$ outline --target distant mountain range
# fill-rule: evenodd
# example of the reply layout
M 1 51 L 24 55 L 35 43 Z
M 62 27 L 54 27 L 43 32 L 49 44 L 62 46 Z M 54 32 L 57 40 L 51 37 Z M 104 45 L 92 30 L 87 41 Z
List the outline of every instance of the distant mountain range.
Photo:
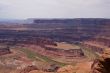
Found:
M 102 18 L 80 18 L 66 19 L 40 19 L 34 18 L 31 18 L 27 19 L 23 19 L 25 20 L 19 19 L 0 19 L 0 23 L 4 24 L 8 23 L 9 24 L 16 24 L 14 23 L 19 24 L 32 24 L 30 23 L 39 24 L 44 24 L 42 23 L 51 24 L 57 24 L 55 23 L 60 24 L 58 23 L 63 24 L 61 23 L 66 24 L 75 24 L 76 26 L 76 24 L 80 25 L 84 24 L 84 25 L 88 24 L 86 25 L 90 24 L 94 25 L 99 24 L 109 24 L 110 23 L 110 19 Z
M 83 24 L 109 24 L 110 23 L 110 19 L 98 18 L 77 18 L 73 19 L 34 19 L 34 23 L 58 23 L 71 24 L 80 24 L 78 25 Z
M 23 24 L 27 23 L 31 23 L 33 22 L 27 19 L 26 20 L 24 19 L 25 20 L 21 19 L 0 19 L 0 23 L 4 24 L 8 24 L 6 23 L 11 24 L 16 24 L 14 23 L 19 24 Z

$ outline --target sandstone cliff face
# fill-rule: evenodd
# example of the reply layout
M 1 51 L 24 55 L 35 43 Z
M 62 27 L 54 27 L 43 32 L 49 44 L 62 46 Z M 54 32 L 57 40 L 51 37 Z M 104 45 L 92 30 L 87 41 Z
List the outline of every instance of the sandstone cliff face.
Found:
M 92 73 L 110 73 L 110 48 L 109 50 L 107 49 L 101 57 L 101 58 L 98 59 L 94 61 L 93 65 L 92 66 Z
M 50 55 L 58 57 L 63 57 L 64 55 L 67 59 L 71 58 L 70 59 L 72 58 L 79 57 L 84 57 L 84 54 L 82 50 L 80 49 L 69 49 L 67 50 L 56 48 L 45 47 L 45 55 L 52 56 Z

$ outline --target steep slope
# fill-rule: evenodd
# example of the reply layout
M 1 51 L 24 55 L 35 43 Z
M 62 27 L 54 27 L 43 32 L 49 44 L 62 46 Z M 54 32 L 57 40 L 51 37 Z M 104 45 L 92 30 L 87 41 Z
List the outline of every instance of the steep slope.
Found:
M 92 66 L 92 73 L 109 73 L 110 71 L 110 49 L 107 49 L 101 57 L 101 58 L 98 59 L 94 61 L 93 65 Z

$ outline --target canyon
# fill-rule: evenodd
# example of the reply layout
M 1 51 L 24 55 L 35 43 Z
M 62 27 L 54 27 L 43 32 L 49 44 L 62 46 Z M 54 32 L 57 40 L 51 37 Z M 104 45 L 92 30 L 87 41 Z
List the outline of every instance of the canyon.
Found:
M 8 66 L 10 64 L 14 66 L 14 69 L 12 66 L 12 71 L 17 71 L 14 73 L 21 73 L 18 71 L 22 71 L 28 68 L 30 68 L 28 72 L 27 73 L 31 72 L 30 69 L 45 71 L 47 72 L 52 71 L 52 72 L 57 71 L 56 68 L 57 67 L 50 67 L 54 65 L 61 69 L 62 66 L 69 65 L 81 67 L 78 65 L 82 65 L 82 63 L 87 63 L 87 65 L 92 62 L 96 59 L 100 57 L 101 54 L 103 54 L 105 49 L 109 49 L 110 47 L 110 19 L 90 18 L 78 18 L 76 19 L 29 19 L 33 21 L 32 23 L 17 24 L 17 23 L 10 24 L 0 23 L 0 46 L 7 47 L 5 48 L 0 47 L 0 67 L 5 68 L 5 63 L 7 66 L 7 62 L 6 64 L 5 61 L 9 61 L 9 62 Z M 10 70 L 10 68 L 6 66 L 6 68 Z

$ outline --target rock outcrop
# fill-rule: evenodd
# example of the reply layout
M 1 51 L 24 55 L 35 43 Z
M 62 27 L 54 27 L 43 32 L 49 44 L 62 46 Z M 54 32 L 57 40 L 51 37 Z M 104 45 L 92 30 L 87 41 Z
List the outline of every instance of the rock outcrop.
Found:
M 92 66 L 92 73 L 110 73 L 110 49 L 107 49 L 101 57 L 101 58 L 98 59 L 94 61 L 93 65 Z
M 19 73 L 30 73 L 28 72 L 35 70 L 39 70 L 34 66 L 29 66 L 25 68 Z

